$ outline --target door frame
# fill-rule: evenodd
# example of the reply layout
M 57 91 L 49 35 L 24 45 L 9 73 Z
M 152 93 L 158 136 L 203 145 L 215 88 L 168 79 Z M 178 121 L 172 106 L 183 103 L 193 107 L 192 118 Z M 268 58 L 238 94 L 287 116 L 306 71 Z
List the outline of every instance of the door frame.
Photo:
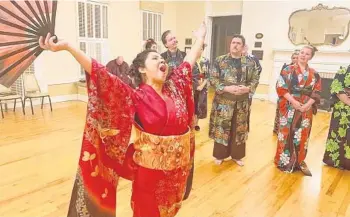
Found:
M 211 55 L 212 47 L 212 43 L 213 25 L 212 27 L 213 22 L 213 18 L 217 17 L 230 16 L 243 16 L 242 13 L 206 13 L 205 17 L 205 21 L 207 26 L 207 33 L 206 37 L 205 42 L 207 45 L 207 46 L 204 52 L 204 56 L 212 61 L 215 61 L 210 59 Z

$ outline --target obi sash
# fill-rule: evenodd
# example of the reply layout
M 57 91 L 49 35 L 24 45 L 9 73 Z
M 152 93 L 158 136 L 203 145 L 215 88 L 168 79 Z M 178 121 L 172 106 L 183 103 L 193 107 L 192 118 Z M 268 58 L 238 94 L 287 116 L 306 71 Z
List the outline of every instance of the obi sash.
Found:
M 158 170 L 163 170 L 168 171 L 183 167 L 187 167 L 190 163 L 190 130 L 186 133 L 182 135 L 161 136 L 150 134 L 140 130 L 139 128 L 135 127 L 134 129 L 135 137 L 134 144 L 135 152 L 133 156 L 134 162 L 138 165 L 146 168 Z

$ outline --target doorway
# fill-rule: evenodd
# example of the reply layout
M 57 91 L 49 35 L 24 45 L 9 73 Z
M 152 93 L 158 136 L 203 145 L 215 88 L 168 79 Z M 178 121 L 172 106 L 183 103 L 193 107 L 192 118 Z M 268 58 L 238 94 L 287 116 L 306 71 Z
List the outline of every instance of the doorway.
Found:
M 241 33 L 242 15 L 235 15 L 233 16 L 228 16 L 212 17 L 212 24 L 211 22 L 212 28 L 211 47 L 210 56 L 211 62 L 215 62 L 214 61 L 218 56 L 223 55 L 229 53 L 230 42 L 231 42 L 233 35 Z

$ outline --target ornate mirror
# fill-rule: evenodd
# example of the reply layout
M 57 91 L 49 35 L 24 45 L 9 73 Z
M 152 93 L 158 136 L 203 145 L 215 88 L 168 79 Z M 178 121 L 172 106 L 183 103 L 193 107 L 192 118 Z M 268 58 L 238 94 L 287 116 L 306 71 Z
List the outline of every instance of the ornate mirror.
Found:
M 316 45 L 329 45 L 336 46 L 342 44 L 347 38 L 349 34 L 350 20 L 350 11 L 348 8 L 336 7 L 330 8 L 321 4 L 320 4 L 308 10 L 306 9 L 296 11 L 292 13 L 289 19 L 289 31 L 288 35 L 291 42 L 295 45 L 309 44 Z

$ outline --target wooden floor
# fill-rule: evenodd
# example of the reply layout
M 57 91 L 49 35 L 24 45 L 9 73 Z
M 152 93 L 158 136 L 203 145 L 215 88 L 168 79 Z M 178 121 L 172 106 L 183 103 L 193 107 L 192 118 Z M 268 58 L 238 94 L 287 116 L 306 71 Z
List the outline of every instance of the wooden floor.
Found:
M 315 118 L 307 157 L 306 161 L 313 173 L 313 177 L 305 177 L 299 172 L 292 174 L 283 173 L 276 169 L 273 162 L 276 145 L 276 138 L 272 133 L 275 110 L 275 105 L 267 102 L 255 100 L 253 104 L 252 125 L 247 146 L 247 155 L 244 167 L 240 167 L 229 160 L 220 166 L 213 165 L 212 151 L 213 143 L 208 137 L 208 120 L 202 120 L 200 124 L 202 129 L 196 136 L 197 146 L 193 189 L 189 199 L 185 202 L 177 217 L 303 217 L 320 216 L 325 217 L 350 216 L 350 172 L 343 171 L 328 167 L 323 165 L 322 161 L 329 122 L 329 113 L 319 113 Z M 77 166 L 85 117 L 86 104 L 82 102 L 68 102 L 53 104 L 54 112 L 50 112 L 48 106 L 42 111 L 37 106 L 33 117 L 27 109 L 27 115 L 23 116 L 19 110 L 14 114 L 10 110 L 0 122 L 0 217 L 57 217 L 66 215 L 74 178 Z M 130 182 L 122 180 L 119 187 L 117 217 L 132 217 L 132 212 L 129 203 L 131 192 Z

